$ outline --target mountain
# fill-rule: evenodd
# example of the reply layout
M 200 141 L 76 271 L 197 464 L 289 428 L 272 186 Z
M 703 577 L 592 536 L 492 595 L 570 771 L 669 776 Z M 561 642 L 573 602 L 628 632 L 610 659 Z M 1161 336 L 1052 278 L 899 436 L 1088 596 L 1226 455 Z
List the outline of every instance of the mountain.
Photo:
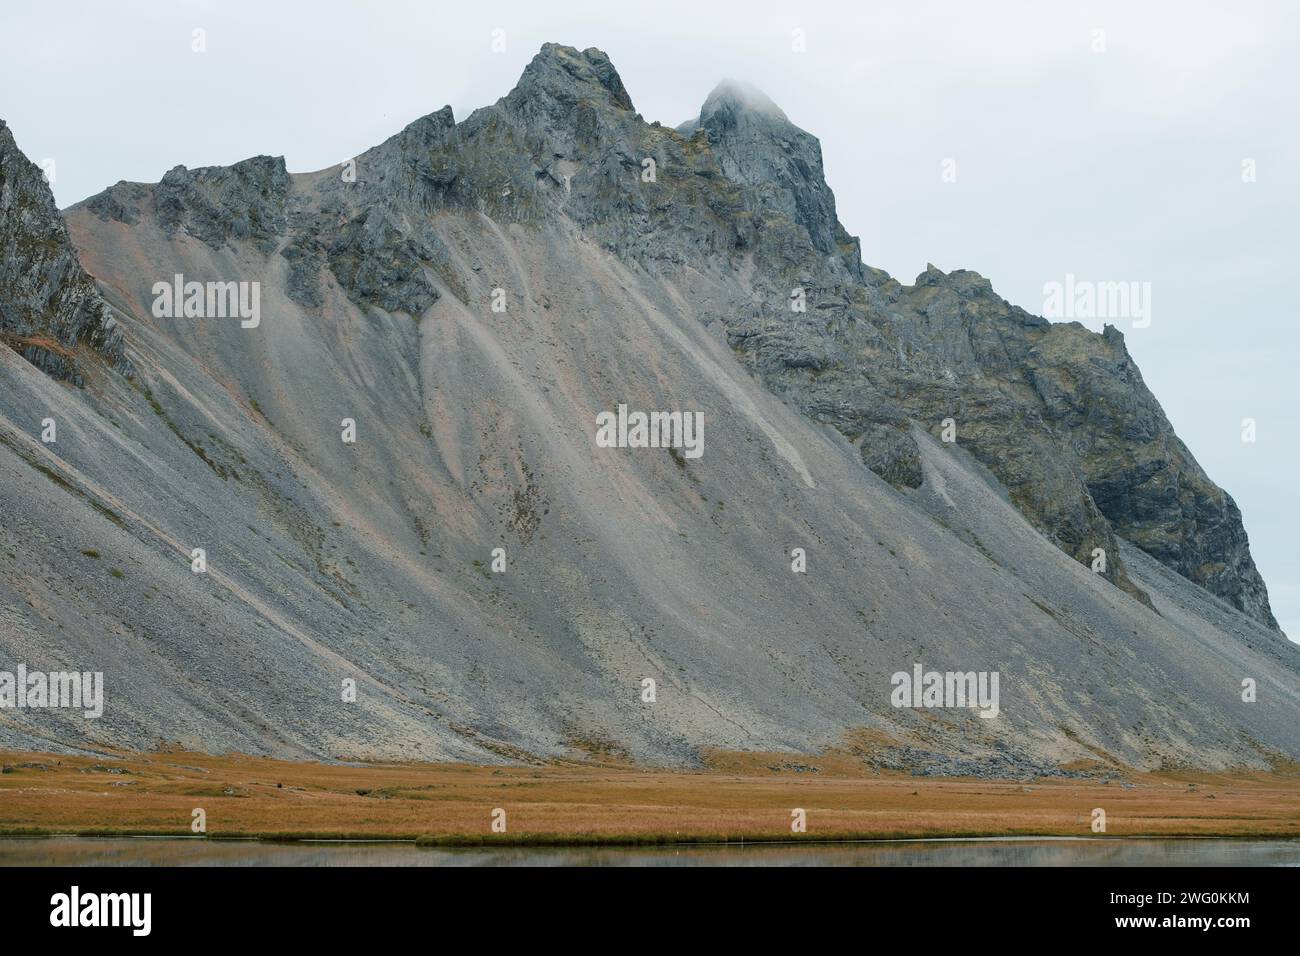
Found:
M 95 281 L 81 301 L 125 337 L 120 353 L 64 308 L 5 307 L 5 336 L 49 328 L 85 344 L 73 382 L 30 350 L 0 350 L 0 662 L 105 672 L 105 715 L 92 721 L 57 711 L 0 711 L 0 745 L 170 744 L 291 756 L 495 760 L 588 754 L 693 764 L 711 749 L 853 751 L 877 765 L 937 773 L 1025 774 L 1093 761 L 1134 766 L 1263 766 L 1300 755 L 1300 651 L 1278 632 L 1234 502 L 1204 475 L 1143 383 L 1118 331 L 1050 323 L 1002 301 L 978 274 L 928 269 L 909 287 L 861 263 L 859 244 L 838 221 L 817 142 L 758 91 L 727 81 L 677 130 L 644 121 L 605 54 L 547 44 L 507 96 L 458 123 L 445 107 L 342 166 L 296 175 L 267 155 L 224 168 L 173 169 L 157 184 L 120 183 L 55 218 L 20 216 L 6 247 L 46 243 L 51 261 L 79 261 Z M 1000 673 L 999 714 L 892 707 L 890 675 L 924 669 Z M 702 453 L 598 444 L 598 416 L 619 409 L 703 414 Z M 185 316 L 177 281 L 229 295 L 220 316 Z M 19 169 L 22 195 L 49 194 L 9 141 L 2 170 Z M 7 253 L 0 288 L 8 290 L 26 270 Z M 58 421 L 57 442 L 39 440 L 44 418 Z M 1256 681 L 1258 700 L 1242 701 L 1244 679 Z

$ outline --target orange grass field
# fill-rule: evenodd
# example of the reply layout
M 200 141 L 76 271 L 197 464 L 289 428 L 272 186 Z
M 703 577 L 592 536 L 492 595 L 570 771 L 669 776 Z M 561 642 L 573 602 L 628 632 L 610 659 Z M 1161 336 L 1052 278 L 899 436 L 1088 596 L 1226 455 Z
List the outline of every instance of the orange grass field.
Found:
M 1092 809 L 1105 809 L 1108 835 L 1300 837 L 1300 774 L 1293 767 L 1277 773 L 1110 773 L 1107 778 L 1003 781 L 876 774 L 852 757 L 722 753 L 710 756 L 708 770 L 668 770 L 619 764 L 573 763 L 503 766 L 420 764 L 353 765 L 289 762 L 255 757 L 178 752 L 85 756 L 0 752 L 0 834 L 191 834 L 192 810 L 204 809 L 208 837 L 336 838 L 397 838 L 444 844 L 516 843 L 553 844 L 850 839 L 938 836 L 1054 835 L 1091 836 Z M 791 810 L 806 811 L 807 833 L 791 834 Z M 506 810 L 506 834 L 491 831 L 493 809 Z

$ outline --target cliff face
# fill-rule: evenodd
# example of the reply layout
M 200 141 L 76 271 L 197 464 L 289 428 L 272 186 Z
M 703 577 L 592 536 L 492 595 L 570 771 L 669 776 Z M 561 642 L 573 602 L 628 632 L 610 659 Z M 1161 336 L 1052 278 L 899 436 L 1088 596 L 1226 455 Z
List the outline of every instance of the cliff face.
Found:
M 773 328 L 768 319 L 727 323 L 732 342 L 772 387 L 858 443 L 867 466 L 897 486 L 917 487 L 921 481 L 916 445 L 906 432 L 913 420 L 938 438 L 951 418 L 957 444 L 969 450 L 998 477 L 1025 516 L 1075 559 L 1091 565 L 1095 548 L 1106 551 L 1106 577 L 1141 598 L 1126 577 L 1114 537 L 1118 535 L 1267 626 L 1276 628 L 1263 581 L 1254 565 L 1239 512 L 1231 497 L 1212 483 L 1176 434 L 1125 348 L 1123 335 L 1113 327 L 1098 335 L 1075 323 L 1053 324 L 1006 303 L 975 273 L 960 271 L 945 275 L 932 267 L 909 287 L 870 273 L 867 300 L 855 308 L 838 287 L 826 312 L 842 318 L 825 326 L 798 322 Z
M 1176 434 L 1127 351 L 1122 334 L 1111 326 L 1100 336 L 1073 325 L 1052 326 L 1029 350 L 1023 374 L 1041 399 L 1043 419 L 1064 437 L 1077 457 L 1090 494 L 1115 531 L 1169 567 L 1271 628 L 1277 628 L 1263 581 L 1252 560 L 1240 513 L 1232 497 L 1212 482 Z
M 444 107 L 338 168 L 289 175 L 280 159 L 257 157 L 228 168 L 174 169 L 158 184 L 121 183 L 68 211 L 69 234 L 129 336 L 137 378 L 110 376 L 73 396 L 8 352 L 0 355 L 0 486 L 16 503 L 0 531 L 0 649 L 13 659 L 70 661 L 104 670 L 116 705 L 100 722 L 0 724 L 0 741 L 181 739 L 194 746 L 302 755 L 492 759 L 599 752 L 681 764 L 705 749 L 823 749 L 864 728 L 883 750 L 867 759 L 934 772 L 1034 772 L 1073 760 L 1256 767 L 1297 751 L 1300 652 L 1277 634 L 1234 507 L 1177 440 L 1115 332 L 1052 324 L 1007 304 L 975 273 L 928 270 L 908 287 L 862 264 L 824 180 L 819 144 L 756 91 L 724 83 L 678 131 L 643 121 L 605 54 L 546 45 L 508 95 L 459 122 Z M 1002 672 L 1003 706 L 997 721 L 963 713 L 941 721 L 889 704 L 890 674 L 914 666 Z M 703 457 L 595 445 L 595 416 L 624 402 L 634 409 L 704 412 Z M 154 317 L 151 287 L 179 273 L 192 280 L 260 283 L 262 322 Z M 53 402 L 71 423 L 56 446 L 37 443 L 23 423 Z M 1242 708 L 1241 678 L 1259 681 L 1260 703 Z M 338 705 L 341 678 L 359 687 L 355 705 Z M 658 706 L 638 697 L 644 677 L 658 681 Z M 190 572 L 193 547 L 207 549 L 208 572 Z M 1106 551 L 1105 578 L 1089 570 L 1095 549 Z M 792 571 L 793 548 L 807 550 L 807 573 Z M 343 419 L 356 423 L 356 443 L 339 440 Z
M 82 385 L 81 365 L 87 352 L 95 352 L 120 372 L 129 372 L 130 366 L 124 354 L 121 329 L 80 264 L 41 169 L 21 154 L 7 125 L 0 120 L 0 341 L 52 376 Z

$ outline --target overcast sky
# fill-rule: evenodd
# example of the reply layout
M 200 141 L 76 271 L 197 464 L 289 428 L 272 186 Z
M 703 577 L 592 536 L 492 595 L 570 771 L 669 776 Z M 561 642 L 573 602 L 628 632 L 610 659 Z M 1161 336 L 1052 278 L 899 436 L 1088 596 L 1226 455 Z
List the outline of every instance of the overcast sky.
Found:
M 32 160 L 53 159 L 57 202 L 66 207 L 121 179 L 156 182 L 173 165 L 223 165 L 257 154 L 284 155 L 292 172 L 338 164 L 448 102 L 459 119 L 505 94 L 543 41 L 607 51 L 641 114 L 673 126 L 692 116 L 722 77 L 752 81 L 773 98 L 796 124 L 819 136 L 842 222 L 863 241 L 864 260 L 909 282 L 927 265 L 973 269 L 990 278 L 999 294 L 1037 314 L 1044 309 L 1044 284 L 1065 279 L 1151 282 L 1151 324 L 1118 322 L 1150 388 L 1209 475 L 1237 499 L 1278 620 L 1300 640 L 1300 522 L 1296 516 L 1300 291 L 1294 277 L 1300 257 L 1300 12 L 1286 3 L 969 3 L 624 2 L 414 3 L 165 2 L 98 4 L 45 0 L 0 7 L 0 113 Z M 1242 442 L 1243 418 L 1257 421 L 1256 443 Z M 207 52 L 193 53 L 195 29 L 203 29 Z M 944 160 L 955 160 L 956 181 L 944 182 Z M 495 30 L 504 31 L 505 51 L 492 52 Z M 1255 182 L 1242 182 L 1246 160 L 1254 162 Z

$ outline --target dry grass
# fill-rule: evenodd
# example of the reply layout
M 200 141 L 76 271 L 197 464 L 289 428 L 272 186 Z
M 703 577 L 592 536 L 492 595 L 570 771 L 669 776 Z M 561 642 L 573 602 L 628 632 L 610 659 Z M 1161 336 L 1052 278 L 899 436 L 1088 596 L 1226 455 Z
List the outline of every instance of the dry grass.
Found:
M 714 754 L 706 771 L 669 771 L 611 764 L 490 767 L 449 764 L 336 765 L 173 752 L 95 758 L 0 752 L 0 833 L 189 834 L 192 809 L 205 809 L 209 836 L 422 838 L 432 843 L 650 843 L 672 841 L 790 839 L 790 810 L 806 809 L 809 839 L 989 835 L 1090 835 L 1090 811 L 1101 806 L 1107 813 L 1107 835 L 1300 836 L 1300 773 L 1125 775 L 1122 782 L 1058 780 L 1028 782 L 914 778 L 873 774 L 850 756 L 807 757 L 787 754 Z M 489 817 L 496 806 L 507 812 L 508 835 L 492 834 Z
M 26 348 L 33 347 L 42 349 L 67 360 L 75 359 L 75 353 L 53 337 L 42 333 L 26 336 L 22 336 L 12 333 L 0 333 L 0 340 L 21 354 Z

